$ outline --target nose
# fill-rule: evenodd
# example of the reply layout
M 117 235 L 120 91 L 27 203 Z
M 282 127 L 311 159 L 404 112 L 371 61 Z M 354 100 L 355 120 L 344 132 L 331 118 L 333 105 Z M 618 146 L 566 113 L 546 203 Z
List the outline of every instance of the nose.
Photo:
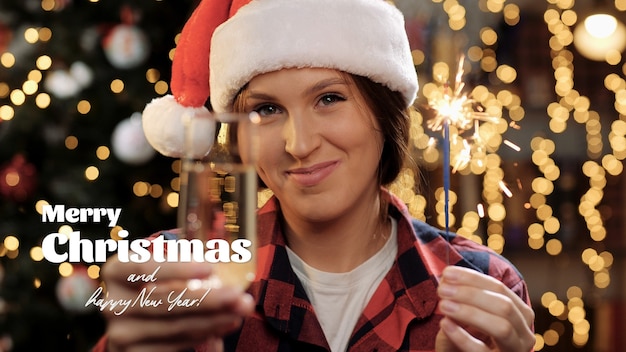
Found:
M 284 126 L 283 127 L 283 135 L 285 142 L 285 150 L 295 158 L 300 159 L 304 159 L 319 147 L 321 139 L 319 133 L 319 129 L 315 122 L 314 117 L 304 113 L 291 113 Z

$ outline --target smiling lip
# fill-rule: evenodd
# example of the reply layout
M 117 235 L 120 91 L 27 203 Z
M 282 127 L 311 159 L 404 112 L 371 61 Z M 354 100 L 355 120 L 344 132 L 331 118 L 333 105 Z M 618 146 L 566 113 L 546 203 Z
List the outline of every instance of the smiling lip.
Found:
M 300 185 L 304 187 L 311 187 L 317 185 L 333 172 L 339 163 L 336 161 L 325 162 L 316 164 L 310 167 L 304 168 L 291 169 L 286 172 L 289 177 L 295 182 Z

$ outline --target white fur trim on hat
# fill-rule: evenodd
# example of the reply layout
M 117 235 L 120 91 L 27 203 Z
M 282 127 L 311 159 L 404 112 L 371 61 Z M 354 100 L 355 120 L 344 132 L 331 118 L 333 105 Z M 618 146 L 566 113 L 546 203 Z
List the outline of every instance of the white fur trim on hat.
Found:
M 257 75 L 286 68 L 318 67 L 335 69 L 366 77 L 402 94 L 408 107 L 414 102 L 418 88 L 417 76 L 405 30 L 403 15 L 398 9 L 383 0 L 255 0 L 244 6 L 231 18 L 216 29 L 213 35 L 210 54 L 210 86 L 212 107 L 217 112 L 231 111 L 233 99 L 242 87 Z

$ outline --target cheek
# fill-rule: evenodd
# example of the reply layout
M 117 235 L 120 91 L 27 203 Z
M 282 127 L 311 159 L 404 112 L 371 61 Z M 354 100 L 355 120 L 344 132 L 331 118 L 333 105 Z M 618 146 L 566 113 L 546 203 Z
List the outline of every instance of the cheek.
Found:
M 338 145 L 342 145 L 344 149 L 356 149 L 362 151 L 369 151 L 378 150 L 378 154 L 382 153 L 383 141 L 383 135 L 376 127 L 360 118 L 361 119 L 353 119 L 341 125 L 335 125 L 328 135 Z
M 267 184 L 268 173 L 272 172 L 272 170 L 276 170 L 280 159 L 284 152 L 284 144 L 279 137 L 273 138 L 271 133 L 264 133 L 262 131 L 259 139 L 257 161 L 257 171 L 262 179 Z

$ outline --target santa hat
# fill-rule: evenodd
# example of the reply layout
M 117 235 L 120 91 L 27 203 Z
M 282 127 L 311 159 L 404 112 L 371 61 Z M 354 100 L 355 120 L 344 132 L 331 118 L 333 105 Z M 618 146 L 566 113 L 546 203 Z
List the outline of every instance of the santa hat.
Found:
M 183 122 L 186 118 L 211 114 L 204 106 L 209 96 L 214 112 L 230 112 L 235 97 L 242 87 L 257 75 L 286 68 L 318 67 L 335 69 L 366 77 L 402 94 L 407 107 L 413 104 L 418 88 L 418 82 L 404 25 L 403 15 L 397 8 L 383 0 L 233 0 L 203 0 L 184 26 L 174 55 L 171 84 L 172 94 L 154 100 L 147 105 L 143 113 L 143 127 L 148 141 L 156 150 L 165 155 L 175 157 L 181 156 L 183 140 Z M 207 136 L 197 136 L 198 142 L 206 141 Z

